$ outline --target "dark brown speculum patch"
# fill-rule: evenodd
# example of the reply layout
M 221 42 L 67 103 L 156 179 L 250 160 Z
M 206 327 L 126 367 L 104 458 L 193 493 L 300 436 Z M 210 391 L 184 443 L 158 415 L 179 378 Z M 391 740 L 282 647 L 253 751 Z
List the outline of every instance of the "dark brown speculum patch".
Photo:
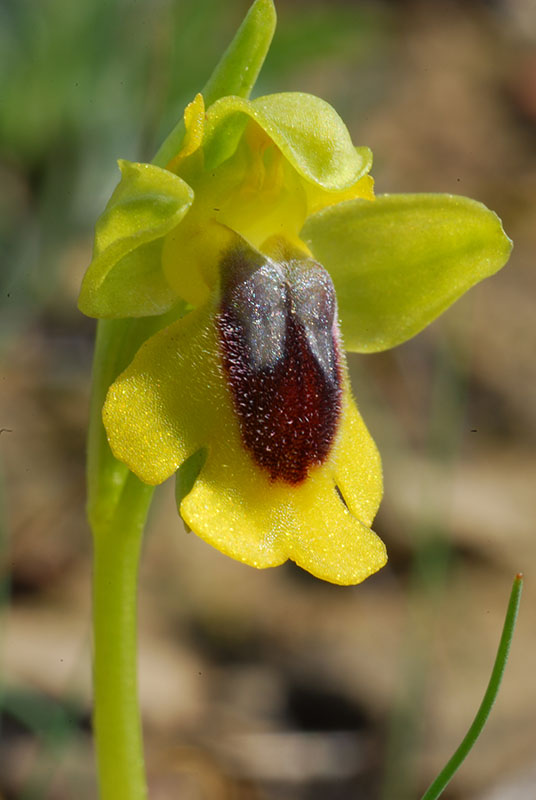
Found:
M 265 258 L 256 252 L 244 249 L 229 252 L 221 266 L 222 284 L 222 300 L 217 320 L 223 364 L 229 383 L 244 445 L 257 464 L 269 472 L 271 479 L 297 484 L 306 478 L 310 468 L 324 462 L 333 444 L 341 411 L 341 370 L 337 336 L 336 297 L 330 276 L 320 265 L 310 259 L 281 262 Z

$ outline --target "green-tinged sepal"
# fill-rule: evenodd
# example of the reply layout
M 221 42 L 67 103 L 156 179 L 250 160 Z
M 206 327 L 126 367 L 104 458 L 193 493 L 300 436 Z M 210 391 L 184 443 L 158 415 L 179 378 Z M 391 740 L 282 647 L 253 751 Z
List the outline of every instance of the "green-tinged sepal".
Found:
M 253 4 L 238 31 L 207 82 L 202 91 L 207 107 L 227 94 L 248 98 L 254 86 L 270 46 L 276 25 L 276 12 L 272 0 L 257 0 Z M 181 118 L 171 133 L 169 134 L 153 159 L 153 163 L 165 167 L 181 148 L 185 131 L 184 120 Z
M 182 220 L 193 202 L 193 190 L 174 173 L 149 164 L 119 161 L 121 180 L 113 193 L 105 210 L 97 222 L 93 258 L 84 278 L 79 299 L 79 307 L 86 315 L 101 318 L 115 318 L 147 316 L 164 313 L 177 301 L 177 296 L 165 279 L 161 266 L 161 252 L 163 237 Z
M 254 86 L 270 46 L 276 26 L 276 13 L 273 0 L 257 0 L 253 4 L 230 45 L 202 90 L 207 106 L 226 95 L 233 95 L 248 98 Z
M 354 200 L 330 207 L 312 216 L 306 221 L 301 235 L 318 259 L 331 273 L 337 292 L 345 349 L 358 352 L 380 351 L 400 344 L 419 332 L 474 284 L 498 271 L 507 261 L 512 245 L 496 215 L 479 202 L 457 195 L 383 195 L 374 202 Z
M 354 185 L 370 169 L 371 159 L 370 149 L 353 147 L 349 133 L 341 118 L 331 106 L 319 98 L 305 93 L 293 92 L 269 95 L 250 102 L 237 97 L 224 97 L 212 106 L 207 113 L 204 147 L 207 169 L 215 168 L 235 152 L 249 119 L 254 120 L 265 133 L 270 140 L 274 142 L 294 169 L 305 179 L 331 191 L 341 191 Z

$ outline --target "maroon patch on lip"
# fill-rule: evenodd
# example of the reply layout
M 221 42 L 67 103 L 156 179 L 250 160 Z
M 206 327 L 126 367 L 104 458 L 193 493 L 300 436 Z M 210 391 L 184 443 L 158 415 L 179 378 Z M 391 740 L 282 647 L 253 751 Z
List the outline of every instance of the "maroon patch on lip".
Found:
M 224 275 L 222 304 L 217 320 L 223 364 L 229 383 L 244 445 L 257 464 L 268 471 L 271 479 L 296 485 L 306 478 L 311 467 L 323 463 L 333 444 L 341 411 L 341 373 L 336 331 L 336 304 L 334 288 L 327 272 L 315 262 L 278 263 L 266 260 L 252 268 L 235 253 L 231 267 Z

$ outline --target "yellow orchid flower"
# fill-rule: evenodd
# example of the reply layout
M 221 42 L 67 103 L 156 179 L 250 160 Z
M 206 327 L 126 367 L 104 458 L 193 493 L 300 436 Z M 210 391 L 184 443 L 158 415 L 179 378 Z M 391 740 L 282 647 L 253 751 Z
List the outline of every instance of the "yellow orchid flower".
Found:
M 382 567 L 387 559 L 384 544 L 370 528 L 382 495 L 381 459 L 351 395 L 344 351 L 372 352 L 395 346 L 418 332 L 472 285 L 501 268 L 511 248 L 497 217 L 478 202 L 448 195 L 374 195 L 369 148 L 355 148 L 343 121 L 326 102 L 305 93 L 284 93 L 249 100 L 242 96 L 223 96 L 207 105 L 199 94 L 185 110 L 181 146 L 161 165 L 120 162 L 122 178 L 97 226 L 94 255 L 81 289 L 80 308 L 89 316 L 112 319 L 165 315 L 176 319 L 146 340 L 125 370 L 111 384 L 102 414 L 112 454 L 147 484 L 157 485 L 176 473 L 179 514 L 194 532 L 229 556 L 256 567 L 276 566 L 290 559 L 320 578 L 340 584 L 356 584 Z

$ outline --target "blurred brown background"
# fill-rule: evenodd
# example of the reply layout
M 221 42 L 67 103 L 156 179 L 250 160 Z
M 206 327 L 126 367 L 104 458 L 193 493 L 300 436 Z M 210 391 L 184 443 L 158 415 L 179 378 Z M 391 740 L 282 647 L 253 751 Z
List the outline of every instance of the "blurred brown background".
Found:
M 513 573 L 523 569 L 527 584 L 504 685 L 485 732 L 444 796 L 453 800 L 527 800 L 536 796 L 536 645 L 534 568 L 536 563 L 536 349 L 534 256 L 536 243 L 536 5 L 533 0 L 376 2 L 279 0 L 279 29 L 256 92 L 307 90 L 330 100 L 348 123 L 355 142 L 374 149 L 377 192 L 432 191 L 463 193 L 483 201 L 499 213 L 516 246 L 509 267 L 474 290 L 415 340 L 388 353 L 350 359 L 356 397 L 384 457 L 386 496 L 375 525 L 390 549 L 390 565 L 360 587 L 342 588 L 321 583 L 291 565 L 262 573 L 233 562 L 183 530 L 174 510 L 171 486 L 159 490 L 147 536 L 140 580 L 140 682 L 152 800 L 287 800 L 408 800 L 419 797 L 462 738 L 481 700 L 493 662 Z M 94 323 L 76 312 L 77 289 L 91 253 L 93 224 L 117 178 L 115 158 L 149 159 L 166 130 L 207 76 L 249 5 L 238 0 L 79 0 L 4 0 L 0 6 L 0 230 L 2 253 L 0 284 L 1 631 L 0 636 L 0 798 L 90 799 L 96 796 L 90 734 L 90 535 L 84 516 L 84 450 Z

